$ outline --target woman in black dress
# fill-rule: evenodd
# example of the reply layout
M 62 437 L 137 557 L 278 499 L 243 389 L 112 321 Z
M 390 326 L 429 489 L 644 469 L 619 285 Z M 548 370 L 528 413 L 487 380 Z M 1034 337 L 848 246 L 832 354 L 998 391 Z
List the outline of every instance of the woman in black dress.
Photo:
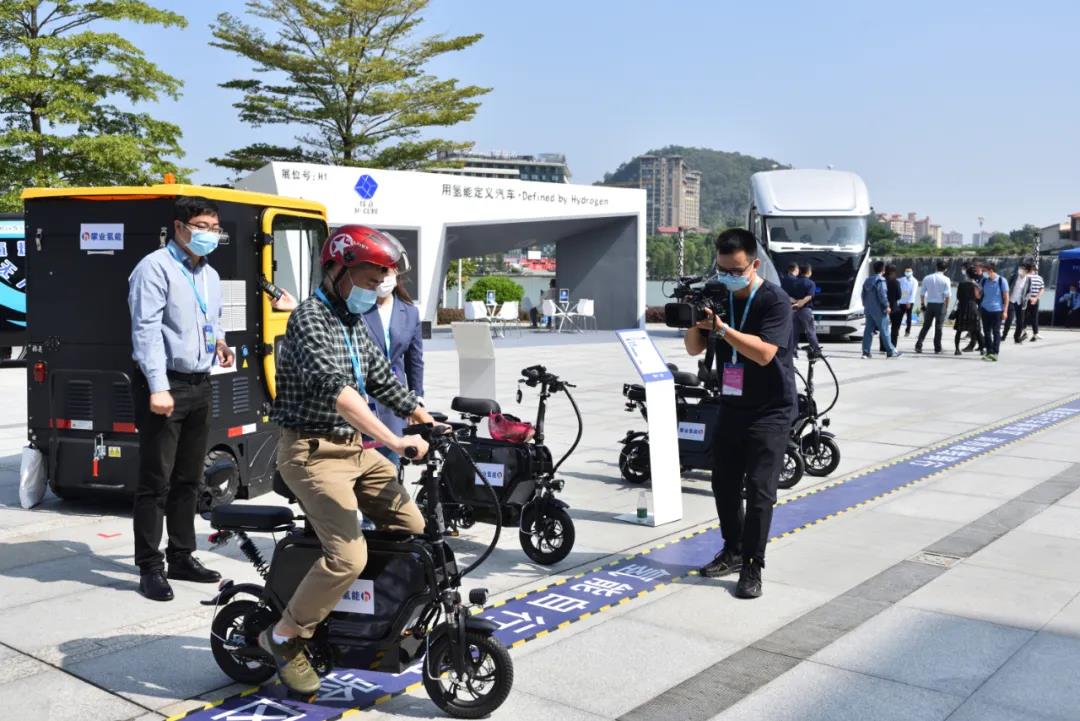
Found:
M 957 291 L 957 307 L 954 325 L 955 333 L 955 355 L 961 355 L 960 342 L 964 332 L 969 333 L 972 343 L 977 343 L 980 355 L 984 354 L 984 344 L 980 321 L 979 304 L 981 293 L 977 282 L 978 272 L 972 265 L 965 268 L 966 276 L 959 284 Z

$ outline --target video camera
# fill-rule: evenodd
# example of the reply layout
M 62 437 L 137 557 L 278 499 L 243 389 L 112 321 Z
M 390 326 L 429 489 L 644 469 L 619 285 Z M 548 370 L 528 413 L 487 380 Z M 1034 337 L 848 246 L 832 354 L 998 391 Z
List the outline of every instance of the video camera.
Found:
M 675 301 L 665 304 L 665 326 L 676 328 L 692 328 L 700 321 L 705 319 L 705 310 L 709 308 L 716 316 L 726 320 L 727 312 L 728 289 L 720 282 L 705 276 L 685 276 L 669 281 L 676 284 L 669 297 Z

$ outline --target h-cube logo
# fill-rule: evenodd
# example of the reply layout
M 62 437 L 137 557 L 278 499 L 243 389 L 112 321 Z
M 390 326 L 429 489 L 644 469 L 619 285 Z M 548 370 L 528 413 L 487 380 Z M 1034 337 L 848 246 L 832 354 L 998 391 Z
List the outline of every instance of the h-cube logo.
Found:
M 365 200 L 371 200 L 378 188 L 378 183 L 368 174 L 364 174 L 360 176 L 354 188 L 358 195 Z
M 492 487 L 500 487 L 504 485 L 505 469 L 505 465 L 501 464 L 481 463 L 477 463 L 476 467 Z M 482 485 L 483 481 L 478 474 L 475 481 L 477 485 Z

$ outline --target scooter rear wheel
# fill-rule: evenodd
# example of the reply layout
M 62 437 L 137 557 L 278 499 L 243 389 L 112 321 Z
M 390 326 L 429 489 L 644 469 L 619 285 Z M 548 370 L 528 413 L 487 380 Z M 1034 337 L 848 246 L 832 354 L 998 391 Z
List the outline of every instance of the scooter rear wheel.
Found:
M 430 698 L 440 709 L 457 718 L 476 719 L 488 716 L 506 700 L 513 684 L 514 675 L 513 664 L 507 649 L 494 637 L 471 631 L 466 634 L 468 668 L 464 678 L 459 678 L 454 674 L 450 643 L 447 636 L 443 635 L 429 649 L 423 668 L 423 684 Z
M 788 489 L 793 487 L 800 481 L 804 474 L 805 468 L 805 464 L 802 456 L 797 446 L 793 443 L 789 443 L 784 456 L 778 487 L 781 489 Z
M 257 634 L 260 630 L 257 616 L 261 613 L 258 603 L 248 600 L 237 600 L 229 603 L 219 610 L 212 623 L 210 641 L 212 653 L 219 666 L 226 675 L 238 682 L 246 684 L 260 684 L 270 679 L 275 673 L 274 665 L 236 655 L 229 647 L 233 639 L 243 637 L 246 649 L 258 649 Z
M 571 551 L 575 541 L 575 529 L 572 519 L 564 509 L 557 507 L 545 508 L 538 512 L 534 504 L 523 509 L 519 533 L 519 540 L 523 550 L 530 559 L 542 565 L 552 565 L 564 559 Z

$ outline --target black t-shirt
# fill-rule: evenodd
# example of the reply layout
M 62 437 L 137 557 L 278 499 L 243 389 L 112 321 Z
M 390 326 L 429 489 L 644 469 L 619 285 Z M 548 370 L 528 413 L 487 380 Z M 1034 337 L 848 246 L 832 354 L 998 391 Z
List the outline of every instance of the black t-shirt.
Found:
M 793 422 L 796 406 L 796 393 L 793 358 L 795 339 L 790 296 L 780 287 L 765 280 L 755 293 L 744 326 L 741 322 L 747 299 L 735 298 L 726 323 L 738 331 L 761 337 L 764 341 L 778 346 L 778 351 L 770 363 L 764 367 L 738 354 L 736 362 L 744 364 L 743 396 L 721 396 L 723 407 L 752 414 L 758 418 L 775 417 L 778 422 Z M 732 362 L 732 348 L 722 339 L 716 338 L 716 365 L 718 377 L 722 378 L 724 364 Z
M 902 289 L 898 280 L 894 278 L 886 278 L 887 292 L 887 297 L 891 310 L 895 312 L 902 297 Z

